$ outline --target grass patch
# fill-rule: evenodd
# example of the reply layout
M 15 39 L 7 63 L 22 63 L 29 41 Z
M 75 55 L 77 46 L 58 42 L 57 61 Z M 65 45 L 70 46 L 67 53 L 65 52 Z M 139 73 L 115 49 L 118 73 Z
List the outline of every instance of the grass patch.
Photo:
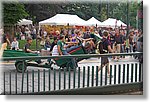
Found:
M 24 49 L 24 47 L 27 42 L 26 40 L 20 40 L 18 41 L 19 43 L 19 49 Z M 31 50 L 36 50 L 36 40 L 35 38 L 32 42 L 31 46 L 30 47 Z M 45 48 L 40 45 L 40 41 L 38 39 L 37 41 L 37 50 L 38 50 Z M 50 41 L 52 44 L 53 40 L 53 39 L 51 39 Z
M 24 47 L 27 42 L 26 40 L 21 40 L 17 41 L 19 42 L 19 47 L 20 49 L 24 49 Z M 33 40 L 30 48 L 33 50 L 36 50 L 36 40 Z M 40 47 L 40 43 L 39 40 L 37 44 L 38 48 Z

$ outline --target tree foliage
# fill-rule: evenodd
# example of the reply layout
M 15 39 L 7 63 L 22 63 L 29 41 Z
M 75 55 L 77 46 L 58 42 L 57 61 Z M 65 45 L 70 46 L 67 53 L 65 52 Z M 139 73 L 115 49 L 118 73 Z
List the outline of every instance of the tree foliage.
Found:
M 61 13 L 75 14 L 82 18 L 82 19 L 87 20 L 92 17 L 94 17 L 99 20 L 102 21 L 106 20 L 108 17 L 115 18 L 121 20 L 125 23 L 127 23 L 126 17 L 127 13 L 127 3 L 125 2 L 113 2 L 97 3 L 93 3 L 87 2 L 79 3 L 73 2 L 75 3 L 67 3 L 43 4 L 24 4 L 24 7 L 23 4 L 8 4 L 4 6 L 4 23 L 8 24 L 10 23 L 14 24 L 20 19 L 24 17 L 27 17 L 27 14 L 28 13 L 29 14 L 28 19 L 32 19 L 35 23 L 39 23 L 37 22 L 44 20 L 53 16 L 56 14 Z M 135 27 L 136 25 L 136 19 L 137 11 L 139 8 L 139 7 L 137 2 L 132 2 L 130 3 L 129 4 L 129 21 L 131 26 Z M 25 11 L 24 9 L 25 7 Z M 27 11 L 27 13 L 25 12 Z
M 26 12 L 23 4 L 15 3 L 11 3 L 9 4 L 5 4 L 3 5 L 4 9 L 3 7 L 3 14 L 4 12 L 3 16 L 3 20 L 5 25 L 14 25 L 15 24 L 20 20 L 28 16 L 28 13 Z

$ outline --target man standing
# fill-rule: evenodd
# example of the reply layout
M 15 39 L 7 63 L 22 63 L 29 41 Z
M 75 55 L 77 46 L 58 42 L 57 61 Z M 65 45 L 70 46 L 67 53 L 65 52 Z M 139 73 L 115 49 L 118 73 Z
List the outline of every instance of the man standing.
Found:
M 119 29 L 116 29 L 115 42 L 114 47 L 114 51 L 115 49 L 116 53 L 120 53 L 121 49 L 120 47 L 121 43 L 121 36 L 119 32 Z M 119 58 L 121 57 L 117 56 L 117 60 L 119 60 Z
M 111 48 L 111 44 L 107 38 L 108 37 L 108 33 L 109 32 L 105 31 L 103 33 L 102 45 L 103 49 L 103 54 L 108 53 L 108 52 L 113 53 L 113 50 Z M 101 58 L 101 65 L 98 70 L 98 73 L 101 69 L 102 68 L 105 66 L 107 69 L 108 77 L 110 77 L 109 63 L 108 57 L 106 56 L 102 57 Z M 99 50 L 100 50 L 100 49 L 99 48 Z
M 125 44 L 126 38 L 125 34 L 123 30 L 120 31 L 121 36 L 120 34 L 121 38 L 121 53 L 125 53 Z M 122 58 L 125 58 L 125 56 L 122 56 Z

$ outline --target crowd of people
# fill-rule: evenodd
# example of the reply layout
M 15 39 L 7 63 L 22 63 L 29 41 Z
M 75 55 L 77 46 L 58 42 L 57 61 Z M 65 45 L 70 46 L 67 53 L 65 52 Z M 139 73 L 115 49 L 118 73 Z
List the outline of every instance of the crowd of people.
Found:
M 106 31 L 108 32 L 108 36 L 107 38 L 110 44 L 111 44 L 111 48 L 113 49 L 114 53 L 120 53 L 131 52 L 142 51 L 143 34 L 141 30 L 133 29 L 130 30 L 129 35 L 127 35 L 126 30 L 115 28 L 117 29 L 113 29 L 109 28 L 110 29 L 98 29 L 93 32 L 92 33 L 89 29 L 84 32 L 82 30 L 76 29 L 69 29 L 69 31 L 65 29 L 64 29 L 61 31 L 55 31 L 55 35 L 53 32 L 53 34 L 49 35 L 43 37 L 43 39 L 40 44 L 46 47 L 44 48 L 47 50 L 53 51 L 52 50 L 54 46 L 54 45 L 58 45 L 56 42 L 58 41 L 59 43 L 60 38 L 64 37 L 64 47 L 68 53 L 70 51 L 73 49 L 77 48 L 79 45 L 80 44 L 86 48 L 84 49 L 87 49 L 89 53 L 96 50 L 97 48 L 97 44 L 96 40 L 93 36 L 93 34 L 97 36 L 102 39 L 103 35 L 102 31 L 103 32 Z M 49 39 L 52 37 L 53 38 L 54 38 L 54 42 L 51 44 Z M 118 60 L 121 57 L 117 57 Z M 52 35 L 53 35 L 53 37 L 51 36 Z M 42 34 L 44 35 L 44 33 Z
M 37 34 L 36 29 L 33 25 L 23 25 L 21 26 L 16 26 L 16 34 L 15 35 L 18 40 L 24 40 L 28 38 L 28 37 L 32 37 L 30 38 L 34 39 L 36 38 L 36 32 Z
M 39 40 L 40 38 L 40 45 L 42 46 L 47 50 L 54 53 L 54 55 L 60 55 L 64 54 L 59 51 L 60 50 L 68 52 L 76 48 L 80 45 L 82 44 L 82 46 L 86 49 L 88 53 L 92 53 L 96 51 L 98 42 L 96 40 L 93 36 L 94 35 L 100 38 L 101 40 L 103 37 L 103 32 L 106 31 L 108 32 L 108 36 L 107 38 L 112 48 L 114 53 L 120 53 L 142 51 L 143 43 L 143 34 L 141 30 L 135 29 L 131 29 L 129 33 L 129 35 L 127 35 L 126 30 L 117 28 L 114 29 L 110 28 L 99 28 L 93 31 L 92 31 L 89 29 L 85 30 L 87 31 L 82 31 L 82 29 L 78 29 L 74 28 L 70 29 L 62 29 L 61 31 L 55 30 L 57 31 L 52 31 L 49 33 L 46 32 L 46 30 L 42 29 L 38 32 L 40 33 L 38 35 L 34 26 L 29 27 L 27 26 L 17 26 L 16 35 L 20 34 L 19 35 L 17 38 L 17 36 L 13 38 L 13 40 L 10 45 L 12 50 L 18 50 L 19 48 L 19 44 L 17 40 L 21 40 L 29 38 L 35 39 L 37 36 Z M 6 42 L 6 41 L 10 43 L 10 42 L 7 37 L 6 34 L 3 38 L 3 41 Z M 119 56 L 115 59 L 119 60 L 120 58 L 120 56 Z M 51 44 L 50 39 L 53 39 L 53 41 Z M 62 40 L 63 44 L 59 42 Z M 53 52 L 53 48 L 55 49 Z M 54 46 L 57 45 L 58 47 Z M 60 45 L 60 49 L 59 47 Z
M 24 33 L 20 30 L 20 35 L 23 35 L 27 42 L 24 47 L 25 49 L 23 50 L 27 53 L 38 53 L 37 51 L 33 51 L 30 47 L 32 43 L 32 39 L 34 39 L 37 37 L 41 40 L 40 45 L 42 45 L 47 51 L 51 52 L 52 56 L 59 56 L 66 55 L 70 55 L 69 52 L 81 46 L 85 49 L 86 49 L 87 53 L 96 53 L 96 49 L 97 51 L 97 53 L 102 53 L 100 54 L 109 53 L 122 53 L 137 52 L 135 51 L 142 52 L 143 50 L 143 33 L 141 30 L 135 29 L 136 30 L 132 29 L 130 30 L 128 36 L 126 30 L 117 28 L 114 29 L 110 28 L 105 29 L 101 28 L 91 32 L 90 28 L 89 30 L 88 28 L 85 32 L 80 29 L 74 29 L 76 28 L 68 29 L 63 29 L 60 31 L 56 30 L 58 31 L 51 32 L 51 34 L 48 34 L 45 30 L 41 30 L 40 29 L 39 34 L 40 35 L 36 36 L 35 28 L 33 28 L 33 32 L 35 32 L 35 36 L 34 33 L 29 33 L 30 31 Z M 7 35 L 4 34 L 2 41 L 2 47 L 6 47 L 4 49 L 6 48 L 7 44 L 11 45 L 11 50 L 18 50 L 19 48 L 19 44 L 17 40 L 18 39 L 22 40 L 22 36 L 19 37 L 21 38 L 14 37 L 13 42 L 12 40 L 11 44 L 7 36 Z M 107 68 L 108 76 L 108 78 L 110 73 L 109 70 L 109 62 L 108 57 L 101 57 L 101 65 L 98 70 L 99 72 L 105 65 Z M 74 58 L 71 58 L 71 61 L 73 65 L 75 68 L 78 66 Z M 118 60 L 122 58 L 126 58 L 123 56 L 119 56 L 115 57 L 112 57 L 112 59 L 114 59 Z M 39 64 L 44 63 L 40 60 L 36 60 L 36 62 Z M 48 63 L 46 64 L 51 64 L 52 60 L 48 59 Z M 100 41 L 96 41 L 98 40 L 93 36 L 97 36 L 98 37 Z M 50 40 L 52 37 L 53 41 L 51 44 Z M 132 56 L 135 58 L 139 58 L 139 56 Z M 28 29 L 26 26 L 25 29 Z M 102 44 L 101 46 L 99 45 Z

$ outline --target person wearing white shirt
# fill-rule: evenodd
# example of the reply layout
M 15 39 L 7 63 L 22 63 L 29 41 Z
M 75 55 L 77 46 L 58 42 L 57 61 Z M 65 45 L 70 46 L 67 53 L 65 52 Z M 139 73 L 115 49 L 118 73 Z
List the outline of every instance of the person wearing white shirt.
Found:
M 11 44 L 11 50 L 18 50 L 19 48 L 19 43 L 15 37 L 13 41 Z
M 56 44 L 53 48 L 52 52 L 52 56 L 58 56 L 59 55 L 57 47 L 57 46 Z

